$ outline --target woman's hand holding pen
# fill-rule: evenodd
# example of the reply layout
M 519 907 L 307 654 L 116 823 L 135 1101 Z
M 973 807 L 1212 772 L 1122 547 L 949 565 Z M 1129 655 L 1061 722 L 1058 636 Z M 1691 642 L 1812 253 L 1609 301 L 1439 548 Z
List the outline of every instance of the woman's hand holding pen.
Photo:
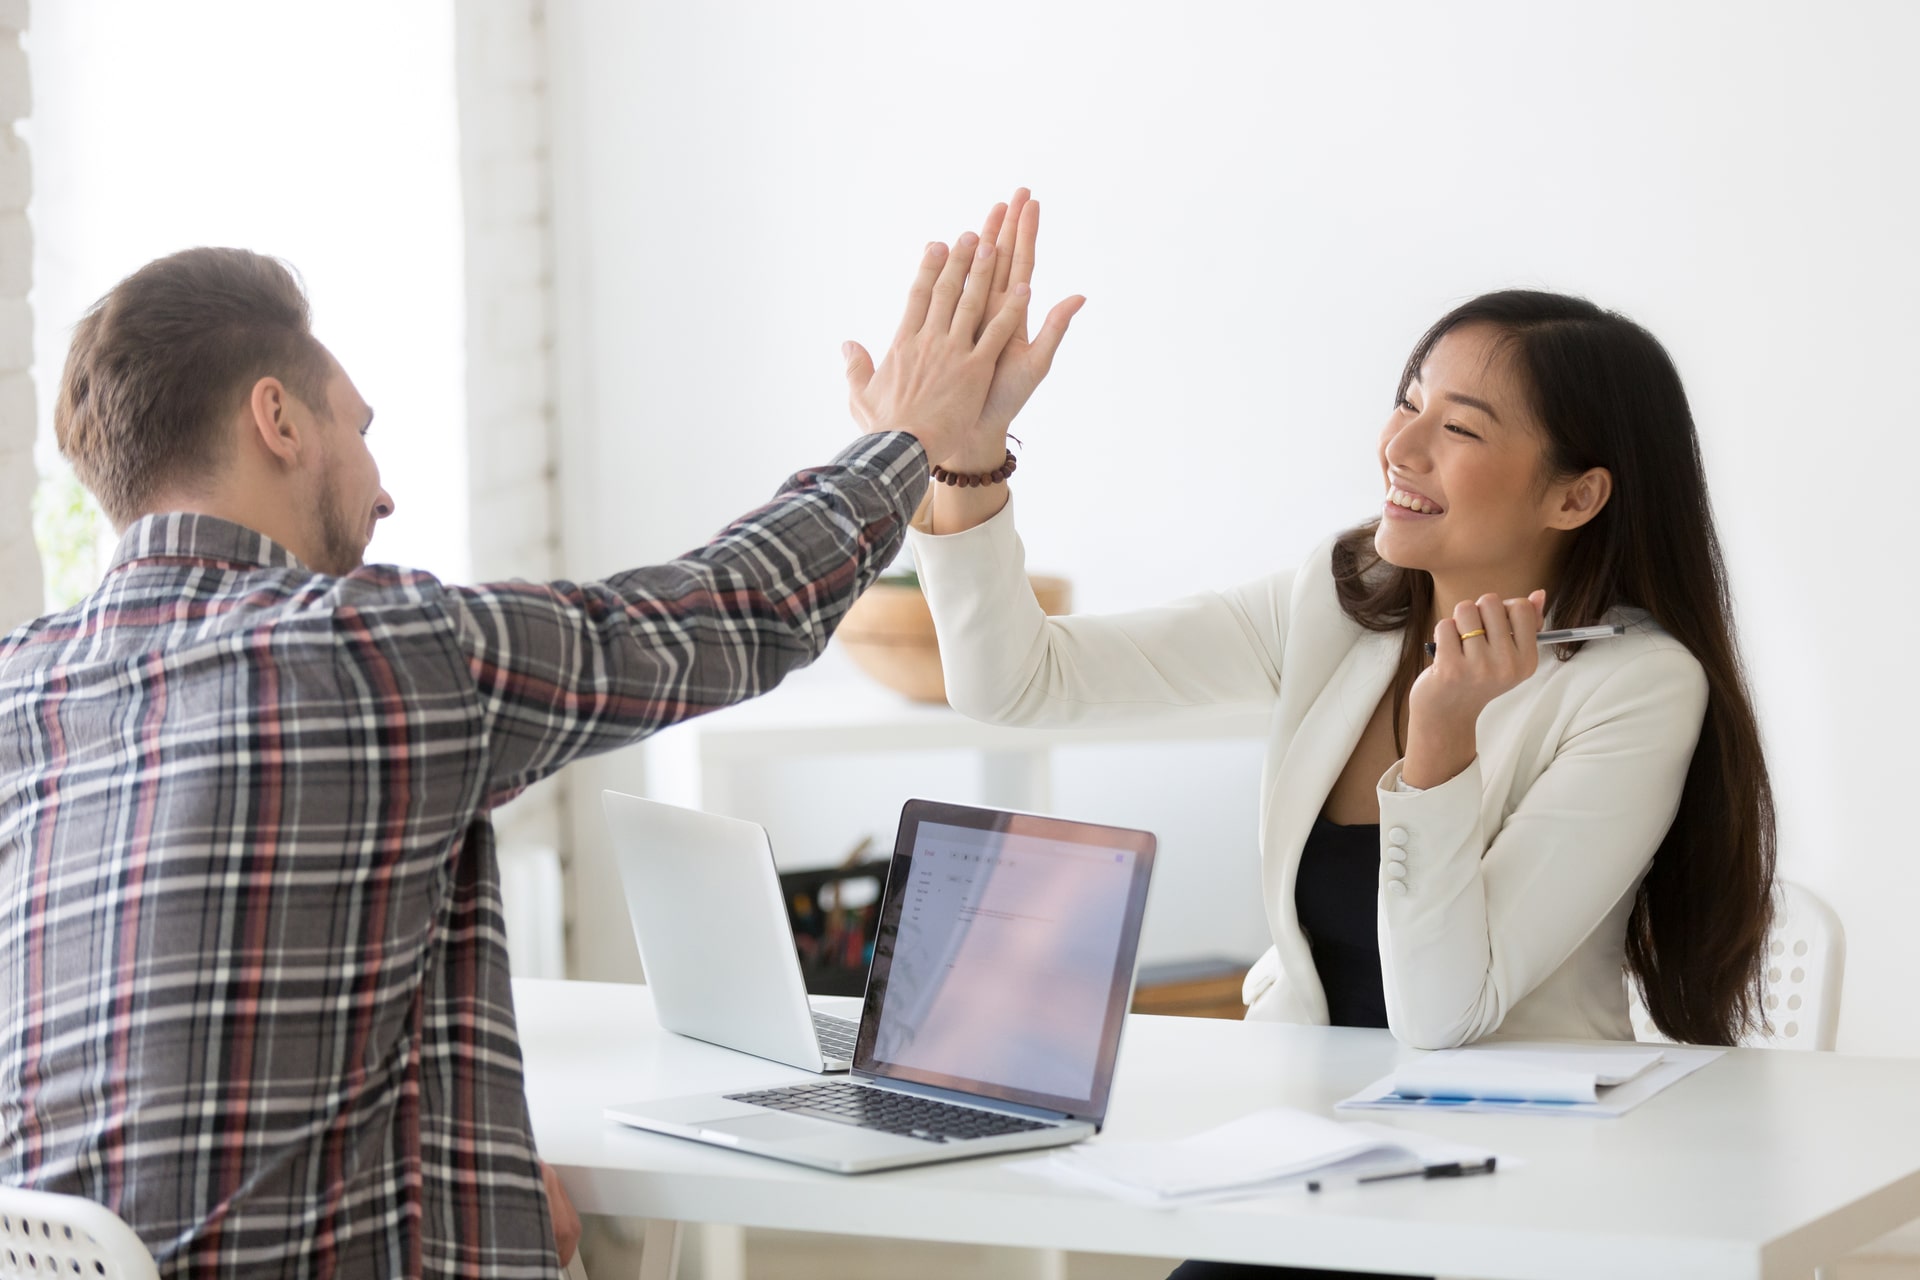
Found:
M 1544 619 L 1545 592 L 1537 590 L 1527 597 L 1504 600 L 1492 593 L 1456 605 L 1452 616 L 1441 620 L 1434 630 L 1435 660 L 1415 681 L 1410 694 L 1406 753 L 1401 776 L 1409 786 L 1424 789 L 1440 785 L 1461 773 L 1477 755 L 1477 718 L 1488 704 L 1534 675 L 1539 659 L 1536 638 Z

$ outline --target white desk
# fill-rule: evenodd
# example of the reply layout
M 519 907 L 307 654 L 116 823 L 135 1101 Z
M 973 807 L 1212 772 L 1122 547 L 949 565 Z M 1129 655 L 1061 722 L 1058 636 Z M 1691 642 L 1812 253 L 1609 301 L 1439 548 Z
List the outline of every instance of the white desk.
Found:
M 602 1106 L 619 1101 L 812 1078 L 795 1071 L 660 1031 L 645 987 L 521 980 L 515 987 L 531 1112 L 540 1150 L 583 1213 L 935 1240 L 1514 1280 L 1618 1280 L 1623 1276 L 1693 1280 L 1798 1277 L 1920 1215 L 1920 1061 L 1763 1050 L 1736 1050 L 1618 1121 L 1454 1114 L 1385 1119 L 1479 1144 L 1527 1163 L 1487 1179 L 1382 1185 L 1316 1196 L 1298 1193 L 1156 1213 L 1005 1170 L 1002 1157 L 849 1178 L 622 1128 L 601 1119 Z M 1386 1032 L 1134 1016 L 1129 1019 L 1106 1134 L 1125 1139 L 1176 1137 L 1269 1104 L 1322 1110 L 1383 1074 L 1405 1053 Z

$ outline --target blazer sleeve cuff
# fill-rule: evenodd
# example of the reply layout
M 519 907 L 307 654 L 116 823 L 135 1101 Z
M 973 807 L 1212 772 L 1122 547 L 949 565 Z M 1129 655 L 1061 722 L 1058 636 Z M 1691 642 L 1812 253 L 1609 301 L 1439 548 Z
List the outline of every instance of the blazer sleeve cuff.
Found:
M 932 532 L 930 502 L 923 502 L 915 512 L 909 527 L 909 537 L 917 560 L 923 556 L 938 559 L 968 554 L 980 555 L 990 551 L 1004 552 L 1007 546 L 1016 540 L 1013 513 L 1014 502 L 1010 494 L 1008 500 L 993 516 L 970 528 L 950 535 Z
M 1481 825 L 1482 780 L 1477 756 L 1460 774 L 1436 786 L 1420 790 L 1399 790 L 1401 762 L 1396 762 L 1382 777 L 1378 785 L 1382 846 L 1381 888 L 1388 911 L 1397 914 L 1396 908 L 1410 908 L 1423 899 L 1444 902 L 1460 889 L 1460 881 L 1476 875 L 1485 846 Z
M 945 536 L 926 532 L 923 514 L 908 531 L 908 543 L 938 631 L 953 652 L 946 656 L 950 694 L 956 673 L 966 685 L 974 645 L 1002 647 L 1026 643 L 1042 624 L 1043 617 L 1026 576 L 1024 547 L 1017 533 L 1011 498 L 1001 511 L 975 527 Z

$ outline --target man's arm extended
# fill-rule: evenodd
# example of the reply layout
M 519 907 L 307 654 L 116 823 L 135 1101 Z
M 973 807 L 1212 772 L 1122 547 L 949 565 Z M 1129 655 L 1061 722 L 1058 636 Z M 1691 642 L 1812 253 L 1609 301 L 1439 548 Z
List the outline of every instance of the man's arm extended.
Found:
M 516 582 L 449 590 L 466 653 L 489 722 L 490 801 L 496 803 L 579 756 L 617 747 L 684 719 L 755 696 L 819 655 L 847 608 L 897 553 L 907 520 L 927 488 L 927 453 L 909 434 L 865 436 L 829 465 L 794 475 L 769 504 L 735 521 L 710 543 L 680 558 L 590 584 Z
M 1028 291 L 1017 287 L 989 319 L 985 307 L 995 272 L 996 246 L 967 232 L 949 255 L 945 244 L 929 244 L 909 293 L 905 314 L 881 367 L 861 376 L 854 396 L 869 434 L 827 466 L 796 474 L 770 504 L 734 522 L 709 544 L 665 565 L 634 570 L 593 585 L 512 583 L 450 591 L 449 598 L 488 726 L 489 802 L 497 803 L 576 757 L 626 744 L 667 725 L 760 694 L 820 653 L 845 610 L 894 556 L 927 485 L 928 463 L 964 454 L 973 444 L 998 356 L 1022 321 Z

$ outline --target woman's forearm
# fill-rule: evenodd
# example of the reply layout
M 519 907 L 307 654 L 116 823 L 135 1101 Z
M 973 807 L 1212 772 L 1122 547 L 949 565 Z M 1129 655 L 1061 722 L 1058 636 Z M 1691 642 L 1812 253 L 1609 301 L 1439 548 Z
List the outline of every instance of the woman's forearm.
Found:
M 1007 504 L 1009 492 L 1007 482 L 973 487 L 954 486 L 936 482 L 931 486 L 932 496 L 930 505 L 931 533 L 944 535 L 962 532 L 980 525 L 1000 512 Z M 993 463 L 978 469 L 989 473 L 1001 460 L 996 458 Z
M 1463 723 L 1415 723 L 1410 727 L 1401 776 L 1408 786 L 1421 790 L 1431 789 L 1459 775 L 1477 756 L 1477 735 L 1475 723 L 1470 720 Z

